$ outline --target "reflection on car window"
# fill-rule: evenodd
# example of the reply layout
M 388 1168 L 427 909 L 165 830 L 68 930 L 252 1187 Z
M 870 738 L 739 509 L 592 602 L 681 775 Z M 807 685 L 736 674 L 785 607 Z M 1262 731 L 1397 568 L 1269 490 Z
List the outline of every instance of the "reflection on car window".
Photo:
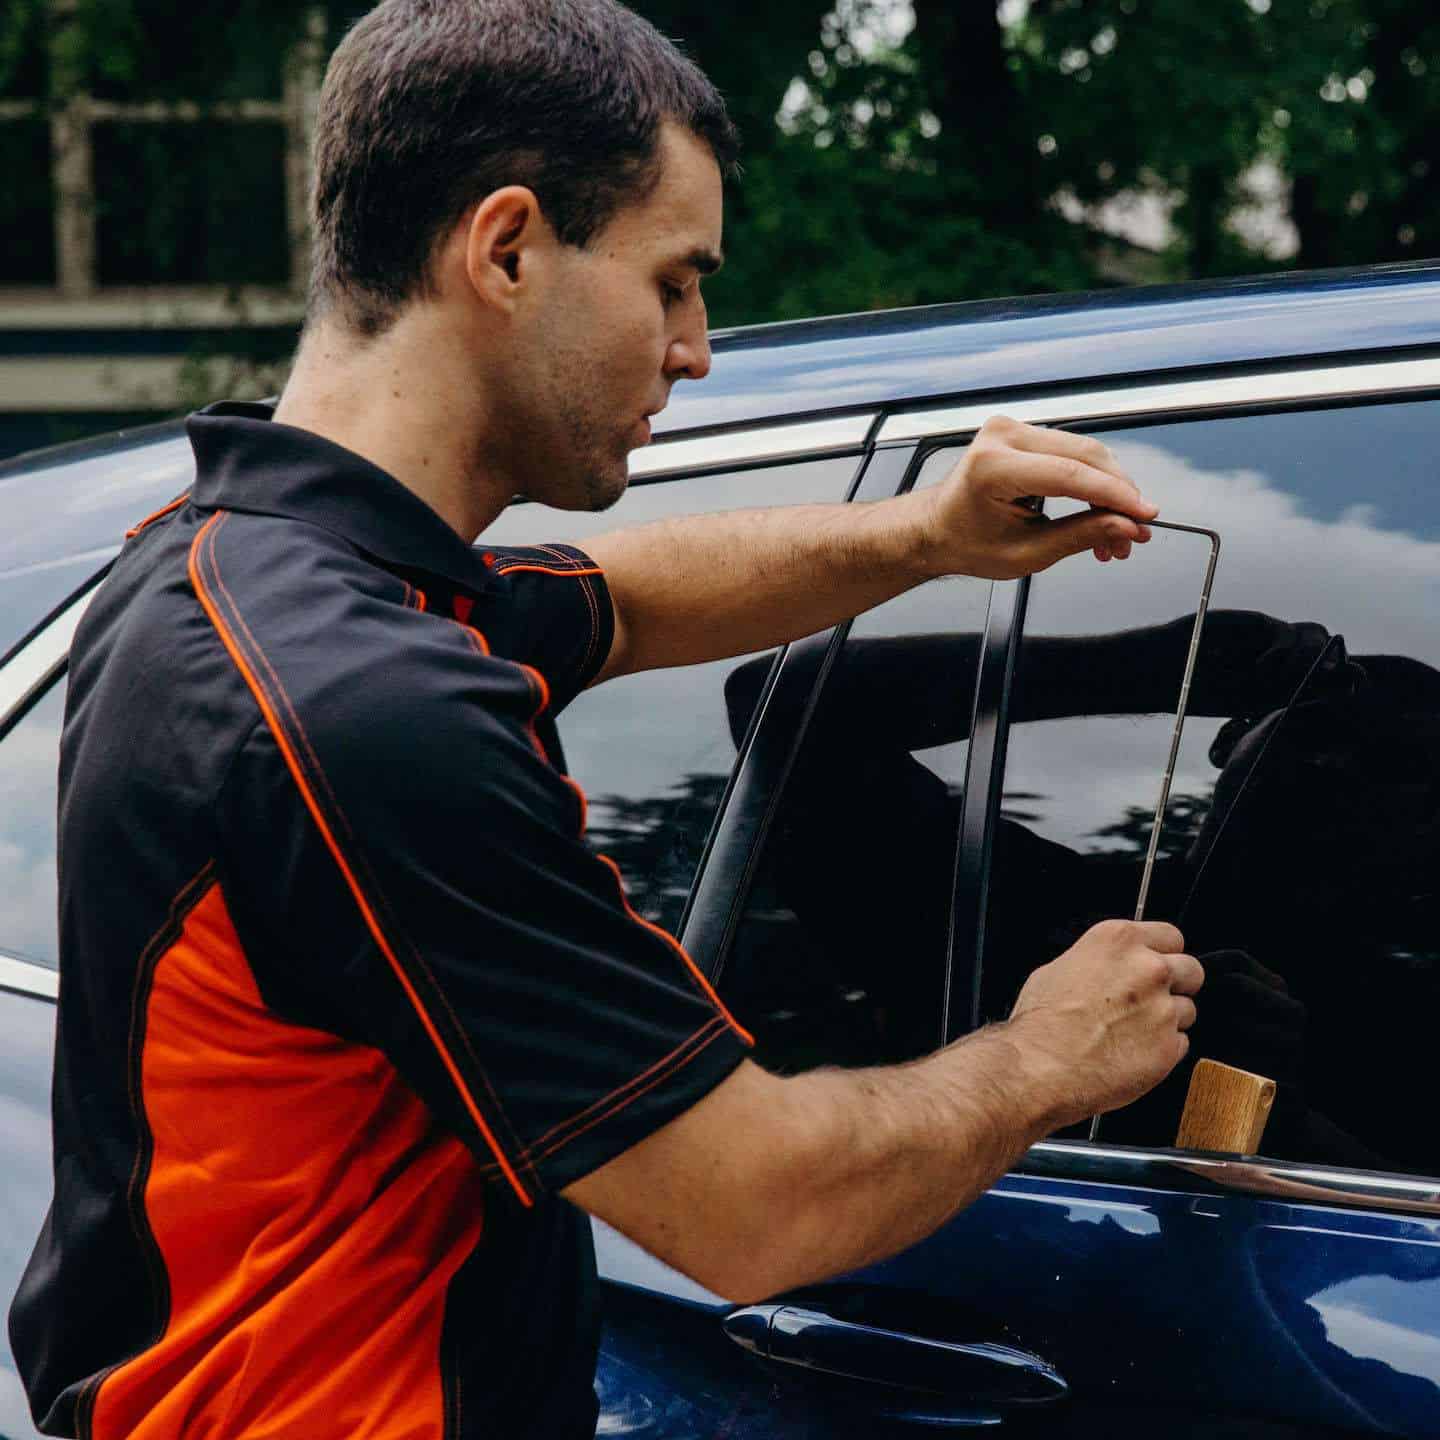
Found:
M 1280 1158 L 1440 1174 L 1440 1139 L 1395 1096 L 1428 1092 L 1435 1015 L 1440 1012 L 1440 499 L 1433 475 L 1440 407 L 1425 402 L 1174 424 L 1107 434 L 1106 441 L 1166 518 L 1215 527 L 1224 544 L 1148 915 L 1176 921 L 1208 970 L 1189 1061 L 1157 1091 L 1104 1123 L 1102 1138 L 1122 1143 L 1172 1144 L 1193 1060 L 1205 1055 L 1276 1079 L 1280 1090 L 1262 1150 Z M 1100 916 L 1132 913 L 1204 558 L 1204 543 L 1161 533 L 1124 567 L 1069 562 L 1035 580 L 1012 706 L 1004 808 L 996 843 L 984 969 L 986 1014 L 1005 1014 L 1024 978 Z
M 44 563 L 11 572 L 0 572 L 0 657 L 16 645 L 59 604 L 88 581 L 99 568 L 102 557 L 87 555 Z
M 624 875 L 632 905 L 645 917 L 673 931 L 681 917 L 707 836 L 735 760 L 724 693 L 725 677 L 740 663 L 732 659 L 699 666 L 642 672 L 585 691 L 562 715 L 560 726 L 569 771 L 588 793 L 590 842 L 615 860 Z M 742 473 L 633 486 L 613 509 L 602 513 L 564 513 L 528 505 L 512 507 L 483 535 L 486 543 L 513 544 L 556 542 L 583 545 L 589 536 L 678 515 L 775 505 L 838 502 L 845 498 L 858 464 L 852 457 L 781 465 Z
M 822 1063 L 856 1065 L 911 1058 L 938 1047 L 959 817 L 980 644 L 991 587 L 988 582 L 957 578 L 913 590 L 857 619 L 825 687 L 790 776 L 722 976 L 722 994 L 757 1037 L 757 1059 L 772 1068 L 791 1072 Z M 754 662 L 734 672 L 727 686 L 733 739 L 742 738 L 765 674 Z M 930 458 L 919 484 L 937 483 L 955 462 L 954 450 Z
M 57 927 L 56 838 L 57 767 L 65 685 L 61 680 L 29 710 L 16 727 L 0 742 L 0 952 L 54 969 L 58 963 Z

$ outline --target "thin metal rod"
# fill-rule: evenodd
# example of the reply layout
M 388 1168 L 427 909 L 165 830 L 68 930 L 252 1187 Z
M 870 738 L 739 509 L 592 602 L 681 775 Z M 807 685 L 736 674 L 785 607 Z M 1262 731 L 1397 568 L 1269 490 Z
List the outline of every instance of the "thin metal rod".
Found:
M 1200 644 L 1213 586 L 1221 545 L 1219 533 L 1207 528 L 1155 520 L 1146 523 L 1155 528 L 1199 535 L 1210 539 L 1210 553 L 1185 664 L 1175 722 L 1158 801 L 1152 823 L 1134 916 L 1137 922 L 1144 918 L 1166 811 L 1168 807 Z M 1096 1115 L 1091 1122 L 1088 1138 L 1093 1141 L 1098 1137 L 1101 1116 Z
M 1168 806 L 1196 664 L 1221 546 L 1220 536 L 1215 532 L 1198 527 L 1154 521 L 1149 523 L 1154 527 L 1202 535 L 1210 539 L 1211 549 L 1184 670 L 1176 717 L 1166 766 L 1151 830 L 1134 917 L 1136 921 L 1143 921 L 1165 815 Z

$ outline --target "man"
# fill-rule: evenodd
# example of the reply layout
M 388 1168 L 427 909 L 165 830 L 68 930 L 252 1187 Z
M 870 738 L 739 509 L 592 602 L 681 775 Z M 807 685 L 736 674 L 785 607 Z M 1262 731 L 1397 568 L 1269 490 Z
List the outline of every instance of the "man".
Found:
M 696 69 L 615 0 L 385 0 L 339 46 L 325 82 L 317 131 L 317 255 L 307 331 L 280 407 L 218 406 L 193 418 L 195 490 L 136 532 L 76 638 L 62 754 L 62 974 L 55 1088 L 56 1198 L 12 1312 L 12 1340 L 42 1429 L 89 1436 L 585 1436 L 594 1428 L 595 1282 L 585 1211 L 601 1217 L 712 1289 L 746 1301 L 864 1264 L 933 1230 L 1049 1130 L 1142 1094 L 1181 1058 L 1201 973 L 1170 926 L 1107 923 L 1029 981 L 1010 1021 L 906 1069 L 775 1078 L 744 1059 L 748 1038 L 673 940 L 633 916 L 613 869 L 586 848 L 584 796 L 551 763 L 551 718 L 582 687 L 634 670 L 747 652 L 819 629 L 938 574 L 1020 575 L 1084 548 L 1123 559 L 1154 513 L 1097 442 L 993 422 L 945 487 L 882 504 L 734 514 L 606 536 L 590 550 L 480 551 L 471 545 L 515 494 L 564 508 L 610 505 L 673 384 L 709 370 L 701 278 L 720 263 L 722 178 L 735 144 L 719 98 Z M 1107 511 L 1050 523 L 1015 502 L 1032 494 L 1074 496 Z

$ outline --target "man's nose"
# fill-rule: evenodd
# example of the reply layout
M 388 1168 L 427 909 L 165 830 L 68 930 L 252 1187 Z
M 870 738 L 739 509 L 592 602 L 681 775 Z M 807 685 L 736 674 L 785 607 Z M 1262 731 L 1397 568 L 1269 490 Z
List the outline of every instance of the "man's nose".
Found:
M 687 328 L 685 333 L 674 340 L 667 355 L 666 370 L 671 379 L 687 378 L 701 381 L 711 370 L 711 351 L 709 342 L 707 317 L 703 308 L 698 306 L 699 312 L 695 322 Z

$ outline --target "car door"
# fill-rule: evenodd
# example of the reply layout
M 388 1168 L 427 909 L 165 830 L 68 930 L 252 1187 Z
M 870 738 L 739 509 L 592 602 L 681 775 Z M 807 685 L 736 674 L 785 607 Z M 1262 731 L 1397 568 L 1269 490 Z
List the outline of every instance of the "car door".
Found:
M 723 701 L 739 764 L 681 936 L 755 1034 L 760 1063 L 787 1073 L 819 1064 L 865 1065 L 912 1058 L 937 1048 L 946 980 L 961 798 L 971 758 L 976 685 L 992 590 L 989 581 L 958 579 L 910 592 L 835 630 L 789 647 L 778 667 L 756 659 L 729 662 Z M 608 1282 L 601 1367 L 602 1431 L 659 1437 L 872 1435 L 888 1424 L 877 1404 L 857 1400 L 840 1377 L 792 1384 L 785 1365 L 758 1358 L 746 1320 L 767 1306 L 738 1311 L 601 1226 L 597 1258 Z M 903 486 L 938 484 L 954 457 L 913 468 L 909 450 L 876 457 L 860 480 L 857 500 L 883 499 Z M 843 1345 L 857 1333 L 837 1307 L 833 1338 Z M 1035 1366 L 1019 1384 L 1049 1383 Z M 796 1296 L 789 1314 L 805 1314 Z
M 931 1241 L 867 1273 L 858 1284 L 948 1298 L 970 1309 L 975 1334 L 1009 1338 L 1051 1363 L 1071 1389 L 1054 1427 L 1193 1434 L 1362 1432 L 1440 1435 L 1440 1142 L 1431 1102 L 1434 1015 L 1440 999 L 1440 915 L 1431 853 L 1440 805 L 1433 717 L 1440 642 L 1440 497 L 1432 465 L 1440 430 L 1434 361 L 1275 374 L 1034 402 L 1033 420 L 1115 417 L 1096 428 L 1168 519 L 1217 529 L 1224 544 L 1148 914 L 1180 922 L 1210 974 L 1192 1052 L 1277 1078 L 1280 1098 L 1258 1156 L 1195 1155 L 1173 1149 L 1189 1066 L 1151 1096 L 1104 1122 L 1093 1144 L 1082 1129 L 1048 1143 Z M 1135 897 L 1207 549 L 1192 537 L 1159 534 L 1120 571 L 1072 562 L 1011 590 L 999 753 L 1002 783 L 978 792 L 986 851 L 978 1020 L 1002 1017 L 1024 977 L 1101 915 L 1127 912 Z
M 4 1177 L 0 1187 L 0 1294 L 8 1306 L 43 1219 L 51 1194 L 50 1090 L 55 998 L 58 988 L 55 901 L 56 772 L 64 694 L 64 668 L 70 637 L 86 602 L 82 596 L 41 629 L 0 668 L 0 1114 L 3 1118 Z M 0 1435 L 20 1440 L 36 1436 L 7 1337 L 0 1338 Z
M 1435 450 L 1437 367 L 1383 362 L 938 410 L 891 421 L 869 476 L 906 469 L 912 443 L 930 452 L 909 470 L 931 480 L 993 409 L 1041 422 L 1110 422 L 1106 439 L 1170 519 L 1217 527 L 1226 544 L 1151 913 L 1177 915 L 1189 893 L 1183 866 L 1208 858 L 1205 906 L 1192 916 L 1210 954 L 1212 1025 L 1195 1050 L 1271 1071 L 1289 1093 L 1258 1156 L 1176 1151 L 1176 1088 L 1107 1121 L 1094 1144 L 1080 1131 L 1037 1146 L 1013 1174 L 924 1244 L 857 1274 L 738 1310 L 613 1237 L 601 1254 L 612 1284 L 607 1352 L 612 1427 L 646 1435 L 830 1436 L 1002 1424 L 1040 1434 L 1292 1437 L 1352 1433 L 1440 1434 L 1440 1165 L 1426 1087 L 1434 945 L 1428 925 L 1429 775 L 1413 770 L 1427 732 L 1428 672 L 1438 660 L 1440 496 L 1426 467 Z M 951 1035 L 1009 1004 L 1006 992 L 1101 913 L 1124 913 L 1133 900 L 1206 553 L 1168 536 L 1120 569 L 1073 561 L 1027 586 L 997 586 L 987 608 L 955 602 L 896 645 L 865 646 L 884 632 L 884 610 L 831 645 L 794 754 L 795 706 L 776 705 L 783 738 L 774 746 L 762 721 L 731 793 L 743 862 L 727 854 L 728 816 L 698 890 L 688 934 L 778 1068 L 902 1058 L 905 1008 L 923 1006 L 925 958 L 949 907 Z M 1186 862 L 1205 829 L 1226 763 L 1258 726 L 1320 705 L 1270 756 L 1245 793 L 1264 795 L 1264 815 L 1227 803 L 1227 841 Z M 1331 640 L 1339 633 L 1373 687 L 1359 715 L 1394 713 L 1374 747 L 1325 708 L 1348 699 Z M 1327 906 L 1293 927 L 1304 958 L 1274 951 L 1309 869 L 1305 900 Z M 1356 802 L 1396 758 L 1379 817 Z M 1352 876 L 1336 858 L 1347 840 L 1370 860 Z M 875 710 L 869 679 L 884 677 L 898 705 Z M 923 777 L 928 740 L 956 750 Z M 934 1038 L 947 1000 L 934 993 Z M 942 688 L 963 719 L 936 706 Z

